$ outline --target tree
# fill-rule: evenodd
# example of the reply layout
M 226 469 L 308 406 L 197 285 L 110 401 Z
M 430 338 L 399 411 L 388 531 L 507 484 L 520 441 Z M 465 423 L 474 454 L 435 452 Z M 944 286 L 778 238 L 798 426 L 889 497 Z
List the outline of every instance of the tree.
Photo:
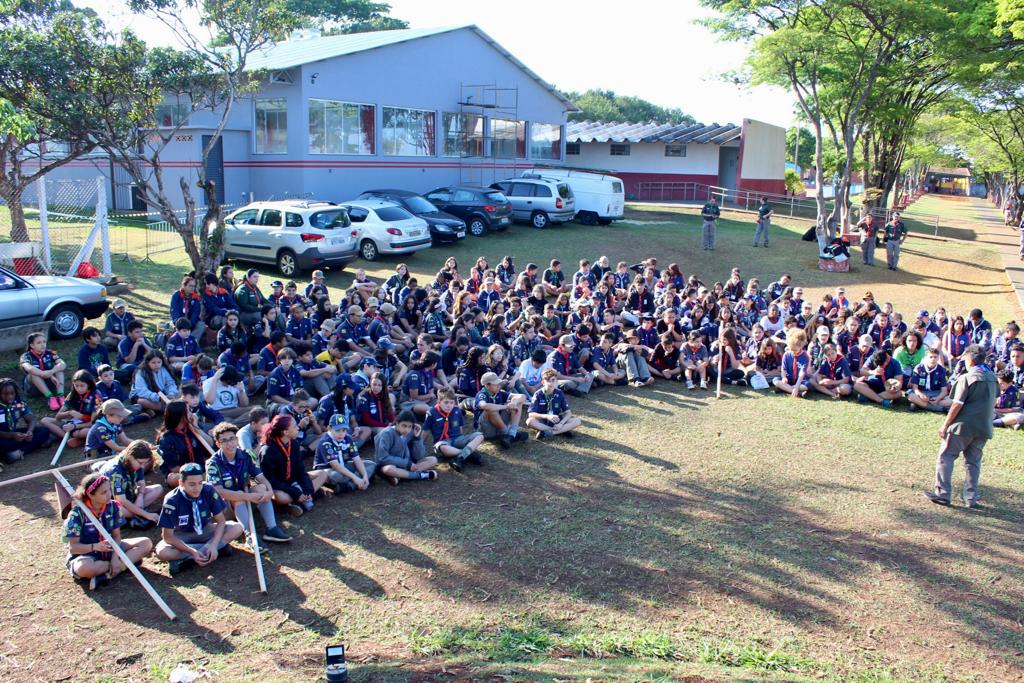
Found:
M 582 111 L 571 113 L 568 118 L 572 121 L 581 121 L 585 120 L 607 122 L 648 122 L 680 124 L 694 124 L 696 119 L 677 108 L 665 108 L 634 96 L 620 96 L 609 90 L 591 89 L 583 93 L 569 92 L 561 93 Z
M 785 188 L 787 193 L 794 195 L 801 195 L 805 190 L 804 184 L 801 180 L 800 176 L 795 170 L 786 168 L 785 173 Z
M 786 158 L 794 163 L 804 171 L 814 165 L 814 153 L 815 139 L 812 133 L 805 128 L 790 127 L 786 132 Z M 797 136 L 799 130 L 799 157 L 795 156 L 797 153 Z
M 129 34 L 117 38 L 109 34 L 94 14 L 58 0 L 6 4 L 0 14 L 0 86 L 0 133 L 0 196 L 7 205 L 11 218 L 11 240 L 29 241 L 22 200 L 26 188 L 50 172 L 96 149 L 95 128 L 112 114 L 121 121 L 117 126 L 132 120 L 137 101 L 133 96 L 134 84 L 124 77 L 142 57 L 143 45 Z

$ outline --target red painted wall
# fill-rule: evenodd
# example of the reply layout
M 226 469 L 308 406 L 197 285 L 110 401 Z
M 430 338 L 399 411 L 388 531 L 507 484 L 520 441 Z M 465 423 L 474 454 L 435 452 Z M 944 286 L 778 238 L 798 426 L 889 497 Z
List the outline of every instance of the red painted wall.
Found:
M 648 182 L 661 183 L 697 183 L 707 185 L 717 185 L 717 175 L 687 174 L 656 173 L 614 172 L 613 175 L 622 179 L 624 183 L 624 188 L 627 198 L 634 196 L 639 199 L 658 200 L 695 200 L 692 188 L 653 189 L 641 191 L 639 187 L 640 183 Z
M 769 194 L 785 194 L 785 181 L 780 179 L 739 179 L 739 189 L 754 192 L 763 192 Z

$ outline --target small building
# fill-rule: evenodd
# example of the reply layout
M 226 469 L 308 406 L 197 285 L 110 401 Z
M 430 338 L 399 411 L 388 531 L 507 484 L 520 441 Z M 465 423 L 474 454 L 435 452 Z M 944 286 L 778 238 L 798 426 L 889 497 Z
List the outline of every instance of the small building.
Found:
M 518 174 L 538 163 L 563 165 L 566 115 L 578 108 L 474 24 L 447 28 L 397 30 L 333 36 L 304 36 L 269 46 L 250 57 L 246 67 L 260 77 L 259 92 L 236 103 L 222 137 L 206 161 L 206 175 L 218 182 L 219 200 L 230 206 L 256 199 L 308 196 L 335 201 L 350 200 L 369 188 L 395 188 L 423 192 L 448 184 L 486 185 Z M 179 178 L 184 177 L 194 189 L 204 150 L 220 116 L 211 112 L 198 112 L 178 128 L 163 155 L 164 181 L 174 199 L 180 201 Z M 125 172 L 114 169 L 105 157 L 93 155 L 51 175 L 53 179 L 109 177 L 108 206 L 117 209 L 142 209 Z M 166 101 L 158 110 L 158 126 L 167 131 L 179 125 L 188 111 L 183 102 Z
M 622 178 L 628 198 L 644 200 L 693 199 L 693 185 L 714 186 L 730 190 L 785 194 L 785 132 L 783 128 L 745 118 L 742 124 L 689 124 L 570 122 L 567 128 L 566 162 L 568 166 L 605 171 Z
M 960 196 L 967 196 L 971 189 L 971 171 L 967 168 L 940 168 L 928 170 L 925 183 L 926 192 Z

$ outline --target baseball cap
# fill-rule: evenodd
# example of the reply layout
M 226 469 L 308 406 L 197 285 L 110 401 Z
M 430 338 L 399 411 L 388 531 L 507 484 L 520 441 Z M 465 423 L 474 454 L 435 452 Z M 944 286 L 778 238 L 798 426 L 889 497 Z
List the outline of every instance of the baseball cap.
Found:
M 828 334 L 830 334 L 830 331 L 828 327 L 824 325 L 822 325 L 817 328 L 816 333 L 817 334 L 819 335 L 823 333 Z
M 283 283 L 279 280 L 273 280 L 271 284 L 272 289 L 273 288 L 283 288 Z
M 118 299 L 113 302 L 112 308 L 115 310 L 119 308 L 126 308 L 126 302 L 122 299 Z
M 379 299 L 376 297 L 370 297 L 367 302 L 367 307 L 379 307 L 380 305 Z
M 348 311 L 349 315 L 357 314 L 362 315 L 363 313 L 362 309 L 358 305 L 352 304 L 354 305 L 349 306 Z
M 395 306 L 389 302 L 385 302 L 380 305 L 380 311 L 385 315 L 391 315 L 397 310 Z
M 480 380 L 483 385 L 495 384 L 499 382 L 499 379 L 496 373 L 492 372 L 487 372 L 482 375 Z
M 375 359 L 371 357 L 367 357 L 362 360 L 361 366 L 369 365 L 379 367 L 379 363 Z
M 859 344 L 873 345 L 873 338 L 869 335 L 865 334 L 860 336 L 858 340 Z
M 394 350 L 395 346 L 394 342 L 390 339 L 386 337 L 382 337 L 378 342 L 378 348 L 386 350 Z
M 559 344 L 563 346 L 570 346 L 575 344 L 572 336 L 567 334 L 563 335 L 559 338 Z
M 126 417 L 131 415 L 131 411 L 125 408 L 125 407 L 121 401 L 117 399 L 109 399 L 103 402 L 101 409 L 104 416 L 115 416 Z
M 335 413 L 337 414 L 332 415 L 329 422 L 329 426 L 331 430 L 346 430 L 349 428 L 349 424 L 344 415 Z
M 921 309 L 917 314 L 917 318 L 929 317 L 929 311 L 926 309 Z
M 350 389 L 354 392 L 358 392 L 360 388 L 359 384 L 355 381 L 349 373 L 343 373 L 334 381 L 337 388 L 343 387 Z
M 863 299 L 865 299 L 874 298 L 873 293 L 870 291 L 866 291 L 863 297 Z
M 315 278 L 324 278 L 324 272 L 321 270 L 314 270 L 312 273 L 312 277 Z

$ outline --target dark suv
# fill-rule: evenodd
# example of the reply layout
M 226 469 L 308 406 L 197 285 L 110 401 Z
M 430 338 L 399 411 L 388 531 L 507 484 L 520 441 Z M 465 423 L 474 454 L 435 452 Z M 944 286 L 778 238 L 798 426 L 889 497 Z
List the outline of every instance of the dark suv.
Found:
M 443 211 L 461 218 L 466 223 L 469 234 L 476 236 L 482 236 L 489 230 L 505 231 L 512 223 L 512 205 L 502 192 L 489 188 L 462 186 L 440 187 L 425 194 L 426 198 Z
M 435 244 L 446 242 L 453 242 L 466 237 L 466 223 L 457 217 L 439 210 L 436 206 L 419 194 L 405 190 L 384 189 L 364 191 L 357 199 L 382 199 L 394 202 L 428 223 L 432 239 Z

